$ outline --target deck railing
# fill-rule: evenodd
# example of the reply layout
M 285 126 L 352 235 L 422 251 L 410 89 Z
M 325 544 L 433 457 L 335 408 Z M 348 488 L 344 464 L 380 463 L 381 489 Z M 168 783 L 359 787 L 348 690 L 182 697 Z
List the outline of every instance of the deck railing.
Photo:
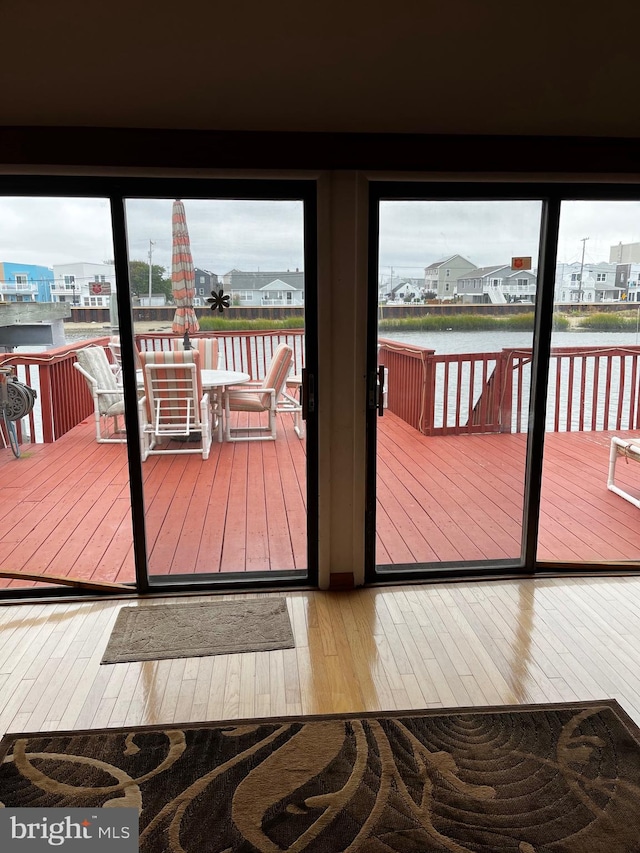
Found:
M 426 434 L 430 434 L 434 424 L 429 419 L 432 411 L 426 399 L 428 389 L 432 386 L 431 365 L 430 359 L 435 351 L 412 345 L 389 340 L 379 339 L 379 364 L 388 368 L 387 383 L 387 393 L 388 409 L 416 429 Z
M 435 355 L 434 351 L 387 340 L 379 340 L 379 362 L 389 369 L 389 409 L 426 435 L 499 432 L 527 432 L 529 417 L 528 410 L 532 349 L 505 349 L 497 352 Z M 547 404 L 547 431 L 633 430 L 640 428 L 640 346 L 621 347 L 566 347 L 552 349 Z
M 18 378 L 36 390 L 38 396 L 34 408 L 27 418 L 17 422 L 20 443 L 52 443 L 93 413 L 93 402 L 85 380 L 73 367 L 78 349 L 90 344 L 106 346 L 109 340 L 107 336 L 86 341 L 77 342 L 42 352 L 6 353 L 0 354 L 0 366 L 15 366 Z M 111 361 L 110 352 L 106 350 Z
M 379 362 L 388 368 L 388 409 L 425 435 L 501 432 L 527 432 L 531 361 L 531 349 L 506 349 L 490 353 L 438 355 L 432 350 L 388 340 L 379 340 Z M 547 429 L 551 431 L 640 430 L 640 346 L 553 348 L 547 402 Z M 93 403 L 84 379 L 73 367 L 78 349 L 90 344 L 106 346 L 109 339 L 105 337 L 76 343 L 43 352 L 0 354 L 0 365 L 15 365 L 19 378 L 38 391 L 35 411 L 18 424 L 21 442 L 53 442 L 93 413 Z M 224 367 L 249 373 L 253 379 L 260 380 L 279 342 L 288 342 L 294 350 L 294 370 L 298 374 L 303 366 L 304 334 L 302 330 L 213 333 L 220 341 Z M 136 335 L 137 346 L 144 350 L 168 349 L 175 335 L 155 333 Z
M 214 337 L 218 340 L 224 369 L 241 371 L 250 374 L 252 380 L 263 380 L 275 348 L 281 343 L 288 343 L 293 348 L 293 372 L 299 374 L 304 364 L 304 330 L 281 330 L 272 331 L 198 332 L 190 335 L 191 340 L 201 337 Z M 141 351 L 157 351 L 171 349 L 171 340 L 176 340 L 176 335 L 165 333 L 145 333 L 136 335 L 136 344 Z
M 17 422 L 20 443 L 50 443 L 55 441 L 83 420 L 93 415 L 93 402 L 85 380 L 79 372 L 73 368 L 78 350 L 89 345 L 103 346 L 111 363 L 113 358 L 107 346 L 109 336 L 77 342 L 43 352 L 32 353 L 24 352 L 0 354 L 0 366 L 14 366 L 19 379 L 35 389 L 38 395 L 34 409 L 25 420 Z M 274 350 L 280 342 L 285 342 L 292 346 L 295 372 L 299 373 L 304 364 L 304 330 L 288 330 L 277 332 L 196 333 L 190 337 L 218 337 L 223 355 L 223 367 L 249 373 L 252 379 L 261 380 L 264 376 Z M 140 350 L 156 350 L 169 349 L 176 336 L 168 333 L 136 334 L 136 344 Z

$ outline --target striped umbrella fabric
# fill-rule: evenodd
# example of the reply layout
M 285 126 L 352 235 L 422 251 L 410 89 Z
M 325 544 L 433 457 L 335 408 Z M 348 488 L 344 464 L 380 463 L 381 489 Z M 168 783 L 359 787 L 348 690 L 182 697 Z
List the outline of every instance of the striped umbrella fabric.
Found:
M 198 331 L 199 325 L 193 306 L 193 300 L 195 296 L 195 275 L 191 251 L 184 204 L 178 199 L 173 202 L 172 221 L 172 293 L 177 306 L 172 325 L 172 331 L 177 334 L 183 334 L 187 331 L 192 332 Z

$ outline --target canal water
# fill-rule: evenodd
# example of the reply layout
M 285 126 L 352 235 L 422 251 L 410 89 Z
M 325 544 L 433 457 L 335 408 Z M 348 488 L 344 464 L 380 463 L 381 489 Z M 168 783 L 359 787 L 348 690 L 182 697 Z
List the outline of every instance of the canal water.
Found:
M 433 349 L 439 354 L 495 352 L 505 348 L 527 348 L 532 346 L 533 332 L 513 331 L 459 331 L 405 332 L 394 330 L 381 330 L 379 337 Z M 611 346 L 618 347 L 640 345 L 640 335 L 637 331 L 613 332 L 575 331 L 553 332 L 552 346 L 557 347 Z

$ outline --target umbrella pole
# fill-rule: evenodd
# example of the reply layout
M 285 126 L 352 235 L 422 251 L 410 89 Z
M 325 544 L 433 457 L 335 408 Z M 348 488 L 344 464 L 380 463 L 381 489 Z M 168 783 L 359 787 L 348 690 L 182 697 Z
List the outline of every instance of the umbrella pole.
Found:
M 183 339 L 183 348 L 184 350 L 188 350 L 192 349 L 192 345 L 189 336 L 189 331 L 186 327 Z

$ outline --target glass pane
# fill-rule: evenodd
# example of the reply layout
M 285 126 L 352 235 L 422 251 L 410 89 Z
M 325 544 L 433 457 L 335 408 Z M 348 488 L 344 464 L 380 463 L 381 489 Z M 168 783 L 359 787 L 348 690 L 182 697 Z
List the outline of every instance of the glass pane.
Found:
M 640 202 L 570 201 L 562 203 L 555 288 L 556 325 L 552 339 L 552 352 L 547 400 L 547 415 L 538 560 L 581 562 L 640 561 L 640 528 L 638 524 L 640 481 L 640 450 L 636 451 L 640 421 L 640 244 L 639 240 Z M 613 483 L 622 494 L 607 489 L 611 447 L 614 459 Z
M 105 199 L 8 197 L 0 198 L 0 224 L 3 244 L 0 270 L 0 365 L 11 368 L 19 380 L 38 394 L 31 411 L 19 386 L 9 389 L 21 455 L 16 459 L 7 445 L 6 426 L 0 441 L 1 506 L 0 549 L 2 569 L 18 576 L 14 579 L 0 578 L 0 588 L 33 586 L 37 582 L 26 575 L 69 577 L 78 580 L 133 582 L 134 574 L 129 486 L 120 377 L 109 343 L 118 324 L 109 202 Z M 85 375 L 77 370 L 75 364 L 84 365 Z
M 378 359 L 385 372 L 384 416 L 377 419 L 377 565 L 382 572 L 413 564 L 438 567 L 445 563 L 520 560 L 530 373 L 541 205 L 538 201 L 404 201 L 381 201 L 380 212 Z
M 207 200 L 131 199 L 126 204 L 136 348 L 140 355 L 138 374 L 143 452 L 143 475 L 149 572 L 152 579 L 180 575 L 186 580 L 209 575 L 307 571 L 306 503 L 306 443 L 300 403 L 300 377 L 305 357 L 303 201 L 211 199 Z M 224 295 L 223 312 L 218 311 L 221 290 Z

